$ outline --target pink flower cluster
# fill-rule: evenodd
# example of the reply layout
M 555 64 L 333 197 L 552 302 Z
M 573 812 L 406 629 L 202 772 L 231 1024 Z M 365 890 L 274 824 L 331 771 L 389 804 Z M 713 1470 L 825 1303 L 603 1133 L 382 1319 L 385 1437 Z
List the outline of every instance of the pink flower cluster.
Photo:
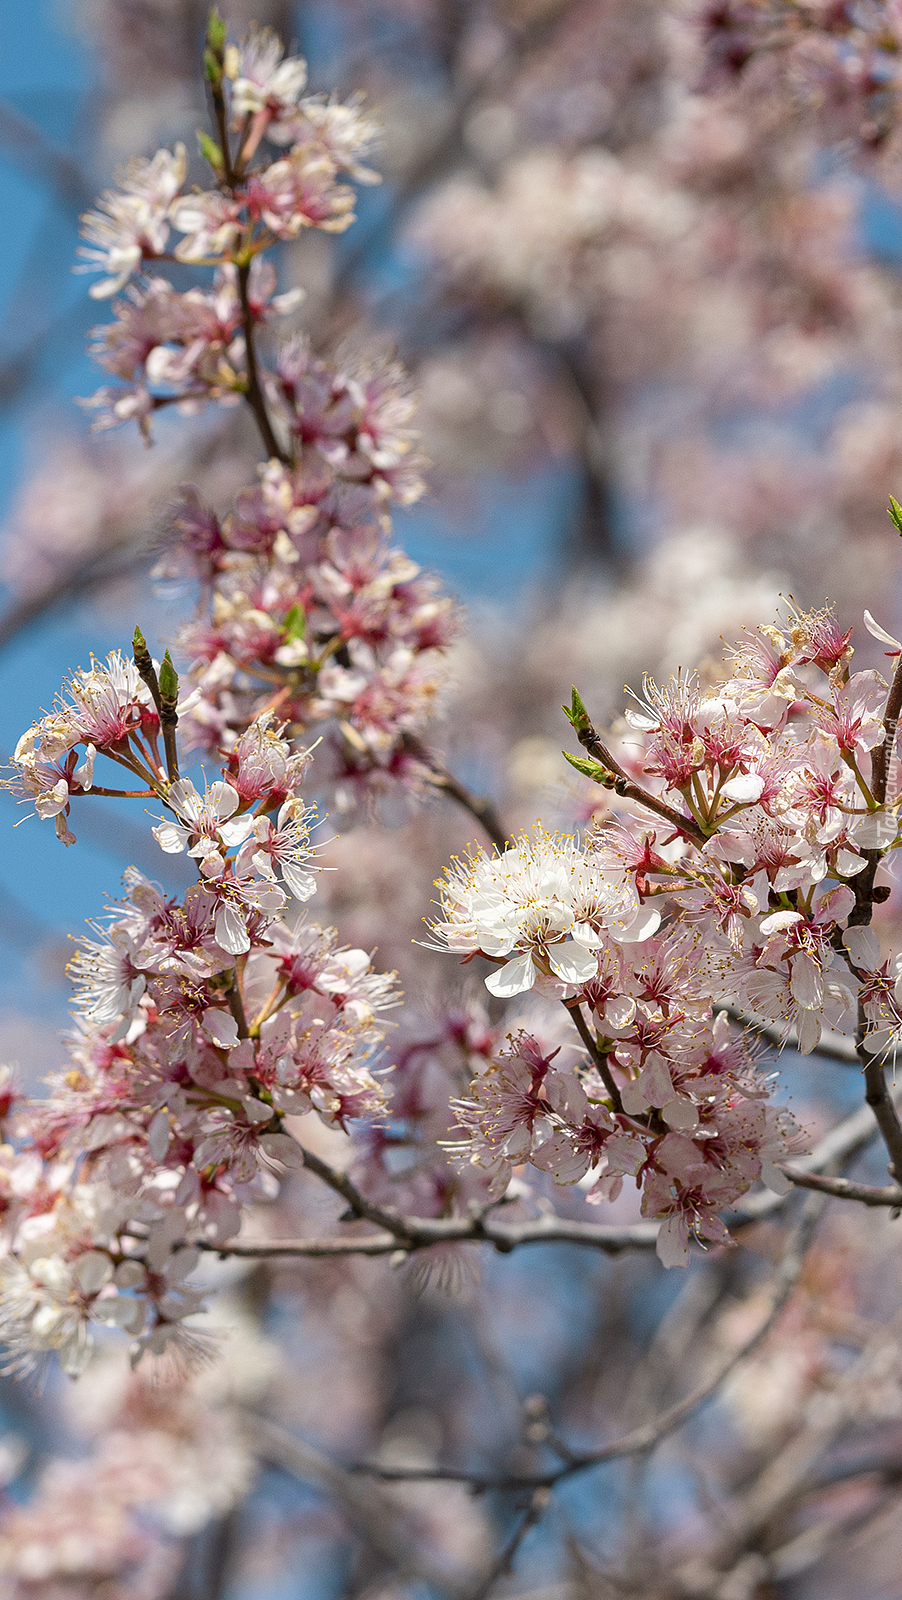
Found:
M 827 609 L 750 632 L 730 651 L 723 680 L 707 684 L 682 676 L 661 687 L 649 680 L 610 747 L 601 743 L 577 694 L 569 716 L 591 759 L 571 758 L 578 769 L 614 793 L 614 809 L 581 842 L 537 830 L 492 857 L 480 852 L 447 870 L 433 932 L 435 946 L 494 963 L 485 985 L 498 996 L 536 989 L 581 1014 L 588 1007 L 595 1033 L 582 1033 L 590 1055 L 578 1073 L 562 1073 L 531 1037 L 520 1036 L 459 1106 L 468 1158 L 493 1167 L 502 1191 L 514 1163 L 529 1160 L 566 1184 L 597 1174 L 596 1195 L 615 1193 L 627 1172 L 643 1187 L 643 1213 L 665 1219 L 658 1249 L 669 1263 L 685 1259 L 688 1230 L 722 1239 L 716 1212 L 733 1203 L 758 1176 L 779 1184 L 774 1166 L 794 1149 L 791 1121 L 765 1105 L 770 1088 L 745 1045 L 729 1041 L 724 1011 L 712 1021 L 712 1002 L 756 1017 L 785 1036 L 794 1029 L 802 1053 L 816 1049 L 824 1026 L 855 1031 L 861 1002 L 867 1022 L 864 1047 L 880 1053 L 902 1038 L 900 963 L 885 955 L 869 922 L 876 871 L 899 837 L 900 774 L 884 739 L 889 686 L 876 670 L 850 672 L 851 636 Z M 868 628 L 896 659 L 902 647 L 866 614 Z
M 384 1029 L 383 1013 L 397 1001 L 393 977 L 374 973 L 366 952 L 339 947 L 334 933 L 285 915 L 290 900 L 305 902 L 315 888 L 308 829 L 313 816 L 298 794 L 307 759 L 292 752 L 266 714 L 244 730 L 220 779 L 199 792 L 190 779 L 167 777 L 156 751 L 157 725 L 144 718 L 137 670 L 115 658 L 72 681 L 69 695 L 19 743 L 20 786 L 29 790 L 48 741 L 73 751 L 77 740 L 139 773 L 168 813 L 153 830 L 163 852 L 190 854 L 200 877 L 180 901 L 166 896 L 133 868 L 126 875 L 127 897 L 71 961 L 78 1017 L 68 1070 L 51 1080 L 50 1097 L 19 1109 L 15 1143 L 1 1150 L 6 1254 L 0 1264 L 3 1292 L 0 1330 L 14 1365 L 28 1365 L 41 1351 L 58 1350 L 68 1371 L 79 1370 L 90 1346 L 92 1322 L 119 1326 L 133 1336 L 138 1351 L 196 1339 L 182 1325 L 203 1303 L 185 1281 L 199 1261 L 194 1241 L 223 1241 L 239 1230 L 242 1204 L 277 1193 L 276 1174 L 303 1160 L 283 1118 L 315 1109 L 332 1126 L 379 1111 L 385 1095 L 372 1069 Z M 66 806 L 73 788 L 55 797 Z
M 105 274 L 89 291 L 98 300 L 116 294 L 152 263 L 169 260 L 218 270 L 213 290 L 176 291 L 162 276 L 148 276 L 114 305 L 115 322 L 97 332 L 92 354 L 123 383 L 100 390 L 87 404 L 97 409 L 101 429 L 135 418 L 146 433 L 152 411 L 171 403 L 190 410 L 209 400 L 232 404 L 255 388 L 257 380 L 247 353 L 247 338 L 272 315 L 286 313 L 301 299 L 298 291 L 273 298 L 275 271 L 260 263 L 261 252 L 310 228 L 341 233 L 354 222 L 354 193 L 341 174 L 366 184 L 380 181 L 363 160 L 378 132 L 357 98 L 345 103 L 304 94 L 307 66 L 300 57 L 283 57 L 282 44 L 271 30 L 254 28 L 241 46 L 226 45 L 224 28 L 214 23 L 208 47 L 208 70 L 222 117 L 223 145 L 204 136 L 200 144 L 217 182 L 212 189 L 187 188 L 188 160 L 183 144 L 131 162 L 120 175 L 118 188 L 106 192 L 82 220 L 81 271 Z M 285 148 L 275 161 L 259 155 L 267 142 Z M 234 156 L 228 130 L 238 134 Z
M 190 660 L 195 695 L 182 720 L 186 738 L 198 748 L 231 750 L 262 705 L 268 705 L 298 738 L 313 730 L 328 733 L 327 746 L 317 760 L 317 777 L 329 758 L 341 800 L 355 788 L 391 778 L 412 781 L 419 767 L 409 742 L 433 709 L 442 681 L 443 654 L 460 627 L 456 606 L 410 558 L 389 544 L 377 520 L 377 507 L 391 485 L 387 459 L 398 455 L 380 429 L 373 379 L 367 424 L 352 422 L 352 406 L 340 397 L 337 380 L 318 385 L 325 420 L 319 433 L 310 410 L 304 464 L 295 471 L 273 461 L 261 470 L 260 484 L 239 495 L 234 512 L 221 521 L 188 493 L 173 522 L 173 556 L 162 569 L 171 572 L 188 563 L 201 584 L 197 615 L 178 635 L 179 648 Z M 311 382 L 323 374 L 322 364 L 310 362 Z

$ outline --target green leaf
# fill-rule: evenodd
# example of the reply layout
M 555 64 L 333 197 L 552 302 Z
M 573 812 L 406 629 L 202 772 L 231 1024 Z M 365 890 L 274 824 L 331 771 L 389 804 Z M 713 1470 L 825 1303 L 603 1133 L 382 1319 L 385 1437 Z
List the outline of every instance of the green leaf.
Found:
M 303 640 L 306 632 L 306 617 L 303 607 L 297 604 L 288 611 L 284 624 L 285 633 L 288 640 Z
M 158 675 L 161 698 L 167 701 L 174 702 L 178 699 L 179 679 L 171 659 L 169 651 L 167 649 L 160 667 Z
M 205 75 L 211 84 L 218 85 L 221 81 L 223 74 L 222 60 L 210 49 L 205 49 L 203 56 L 203 63 Z
M 614 780 L 614 774 L 598 763 L 585 758 L 580 758 L 566 751 L 561 751 L 565 758 L 573 768 L 591 780 L 610 788 Z
M 221 174 L 224 169 L 224 159 L 221 147 L 203 130 L 197 130 L 197 137 L 200 153 L 209 163 L 217 175 Z
M 215 6 L 210 11 L 207 24 L 206 41 L 210 51 L 221 55 L 225 44 L 227 33 L 226 25 Z
M 902 535 L 902 507 L 893 496 L 890 496 L 890 504 L 888 510 L 888 515 L 899 533 Z

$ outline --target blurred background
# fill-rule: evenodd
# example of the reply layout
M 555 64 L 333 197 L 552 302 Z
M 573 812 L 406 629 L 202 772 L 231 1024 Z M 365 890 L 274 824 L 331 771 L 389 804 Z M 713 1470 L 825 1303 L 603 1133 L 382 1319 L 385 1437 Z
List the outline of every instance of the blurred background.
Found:
M 462 779 L 495 799 L 509 824 L 586 821 L 591 800 L 562 776 L 559 703 L 574 680 L 600 722 L 620 708 L 624 683 L 719 657 L 721 636 L 770 617 L 784 595 L 807 607 L 833 600 L 846 627 L 868 606 L 892 634 L 902 624 L 902 551 L 884 508 L 902 486 L 902 222 L 893 149 L 861 148 L 848 114 L 830 125 L 799 95 L 752 92 L 716 51 L 715 7 L 637 0 L 335 0 L 297 5 L 237 0 L 221 8 L 233 29 L 269 22 L 309 61 L 313 89 L 364 94 L 383 120 L 382 186 L 360 190 L 357 225 L 337 239 L 318 232 L 282 250 L 282 284 L 306 290 L 298 319 L 318 350 L 396 349 L 417 382 L 431 493 L 395 519 L 395 540 L 444 579 L 470 610 L 471 632 L 456 650 L 438 743 Z M 0 11 L 0 697 L 0 750 L 5 756 L 69 670 L 128 642 L 136 622 L 161 650 L 191 598 L 150 584 L 162 513 L 176 485 L 192 481 L 217 505 L 253 478 L 258 448 L 243 412 L 163 419 L 151 450 L 127 430 L 97 435 L 74 403 L 100 382 L 84 348 L 103 312 L 73 271 L 80 213 L 123 163 L 206 125 L 198 63 L 207 8 L 190 0 L 8 0 Z M 430 1300 L 368 1263 L 314 1266 L 269 1285 L 269 1331 L 284 1347 L 254 1345 L 247 1365 L 262 1378 L 282 1362 L 286 1416 L 333 1448 L 446 1454 L 454 1443 L 498 1451 L 497 1415 L 514 1438 L 526 1396 L 555 1389 L 584 1430 L 620 1397 L 631 1352 L 646 1348 L 677 1288 L 643 1265 L 544 1249 L 489 1265 L 477 1298 Z M 14 800 L 0 794 L 0 1054 L 33 1078 L 57 1063 L 67 1004 L 67 939 L 115 893 L 129 861 L 175 888 L 180 866 L 149 847 L 145 818 L 117 805 L 79 816 L 79 846 L 65 853 L 47 826 L 17 819 Z M 194 1538 L 171 1593 L 187 1600 L 455 1593 L 429 1577 L 385 1578 L 378 1549 L 353 1558 L 336 1511 L 274 1467 L 237 1525 L 231 1512 Z M 358 824 L 336 847 L 316 914 L 399 970 L 418 1003 L 443 1004 L 430 957 L 413 946 L 438 866 L 471 835 L 437 803 Z M 634 1491 L 616 1472 L 577 1483 L 531 1554 L 522 1594 L 607 1596 L 598 1569 Z M 510 1513 L 447 1490 L 418 1507 L 454 1571 L 479 1557 Z M 791 1078 L 798 1110 L 816 1123 L 856 1103 L 858 1077 L 812 1061 Z M 666 1530 L 693 1522 L 701 1489 L 666 1458 L 644 1501 Z M 842 1223 L 822 1275 L 844 1305 L 857 1223 Z M 39 1407 L 20 1423 L 30 1438 L 80 1438 L 85 1401 L 53 1424 Z M 899 1599 L 894 1579 L 869 1575 L 861 1591 L 840 1565 L 828 1593 Z M 887 1242 L 869 1262 L 868 1294 L 891 1299 L 896 1256 Z M 815 1381 L 802 1323 L 785 1384 Z M 760 1451 L 772 1436 L 748 1392 L 736 1402 Z M 230 1316 L 248 1322 L 259 1282 L 243 1280 Z M 785 1593 L 826 1597 L 817 1569 Z M 77 1595 L 143 1595 L 133 1580 Z M 881 665 L 879 647 L 865 637 L 860 665 Z

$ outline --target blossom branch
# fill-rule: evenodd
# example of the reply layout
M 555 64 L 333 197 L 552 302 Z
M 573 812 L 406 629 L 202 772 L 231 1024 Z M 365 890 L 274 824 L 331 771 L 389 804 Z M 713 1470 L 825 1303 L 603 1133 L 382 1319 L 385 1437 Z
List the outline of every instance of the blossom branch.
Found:
M 859 1005 L 860 1015 L 858 1053 L 864 1069 L 866 1102 L 873 1112 L 876 1119 L 890 1158 L 889 1171 L 898 1183 L 902 1183 L 902 1127 L 896 1107 L 888 1089 L 883 1059 L 867 1047 L 864 1035 L 865 1020 L 863 1006 L 860 1001 Z
M 601 1051 L 595 1038 L 586 1021 L 579 1003 L 563 1001 L 565 1006 L 572 1018 L 583 1042 L 609 1093 L 615 1111 L 622 1112 L 622 1103 L 620 1091 L 611 1071 L 608 1059 L 605 1053 Z
M 250 263 L 237 265 L 238 288 L 241 305 L 247 375 L 246 399 L 252 411 L 269 458 L 286 464 L 290 459 L 278 444 L 269 415 L 260 379 L 255 342 L 254 318 L 249 296 Z
M 600 769 L 593 770 L 588 763 L 578 763 L 568 756 L 568 760 L 587 776 L 604 787 L 612 789 L 622 799 L 630 800 L 657 815 L 702 848 L 709 837 L 693 819 L 678 812 L 662 800 L 644 790 L 630 778 L 599 738 L 596 730 L 577 691 L 574 686 L 571 708 L 563 707 L 580 743 L 599 765 Z
M 895 1185 L 881 1187 L 857 1182 L 847 1179 L 800 1171 L 790 1166 L 781 1165 L 780 1169 L 795 1185 L 838 1198 L 854 1200 L 870 1207 L 887 1207 L 902 1210 L 902 1187 Z
M 382 1232 L 350 1238 L 342 1236 L 274 1241 L 238 1240 L 221 1244 L 198 1241 L 199 1247 L 220 1255 L 259 1259 L 282 1257 L 375 1256 L 413 1253 L 441 1243 L 486 1243 L 505 1254 L 528 1244 L 555 1243 L 579 1244 L 615 1255 L 627 1250 L 654 1250 L 658 1232 L 657 1223 L 644 1222 L 618 1227 L 590 1223 L 547 1214 L 535 1220 L 516 1224 L 500 1222 L 495 1214 L 472 1218 L 427 1219 L 398 1215 L 368 1203 L 353 1183 L 311 1152 L 304 1151 L 304 1165 L 344 1199 L 358 1217 L 380 1222 Z M 832 1164 L 851 1161 L 878 1136 L 871 1110 L 864 1105 L 821 1139 L 810 1155 L 781 1170 L 799 1187 L 816 1187 L 805 1180 Z M 765 1190 L 748 1198 L 728 1213 L 729 1226 L 734 1233 L 776 1214 L 786 1206 L 789 1196 Z M 858 1198 L 818 1184 L 818 1188 L 838 1197 Z M 844 1180 L 827 1179 L 831 1186 Z
M 484 829 L 489 838 L 499 851 L 503 852 L 509 841 L 509 835 L 494 804 L 489 798 L 475 796 L 460 781 L 447 771 L 434 754 L 413 734 L 405 730 L 401 735 L 401 743 L 404 749 L 427 767 L 426 780 L 431 786 L 446 796 L 472 815 Z

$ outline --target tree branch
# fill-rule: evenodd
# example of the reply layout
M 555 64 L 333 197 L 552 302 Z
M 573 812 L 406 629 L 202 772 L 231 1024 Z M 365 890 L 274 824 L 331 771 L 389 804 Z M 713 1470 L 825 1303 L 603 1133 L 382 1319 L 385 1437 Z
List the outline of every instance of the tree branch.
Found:
M 344 1199 L 356 1217 L 374 1224 L 382 1230 L 376 1234 L 273 1241 L 236 1240 L 222 1245 L 203 1240 L 194 1241 L 198 1247 L 218 1255 L 258 1259 L 281 1257 L 313 1258 L 350 1255 L 375 1256 L 412 1253 L 442 1243 L 488 1244 L 504 1255 L 524 1245 L 550 1243 L 576 1244 L 616 1255 L 626 1250 L 654 1250 L 659 1227 L 652 1221 L 617 1227 L 548 1215 L 519 1224 L 503 1223 L 495 1214 L 432 1219 L 407 1216 L 369 1202 L 345 1175 L 330 1167 L 321 1158 L 301 1148 L 305 1167 Z M 852 1160 L 878 1136 L 872 1111 L 864 1105 L 821 1139 L 809 1156 L 801 1158 L 785 1171 L 796 1185 L 839 1195 L 832 1186 L 844 1180 L 829 1179 L 823 1184 L 807 1184 L 806 1179 L 832 1164 Z M 764 1189 L 724 1215 L 734 1233 L 776 1214 L 786 1206 L 789 1197 Z

